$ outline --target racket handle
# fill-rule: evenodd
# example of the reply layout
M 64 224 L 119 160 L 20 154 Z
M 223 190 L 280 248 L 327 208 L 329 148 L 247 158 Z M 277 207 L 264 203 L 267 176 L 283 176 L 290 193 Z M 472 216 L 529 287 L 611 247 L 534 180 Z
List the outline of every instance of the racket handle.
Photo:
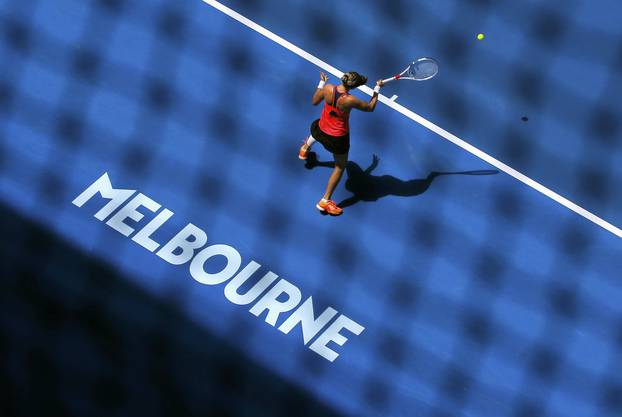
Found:
M 387 83 L 395 80 L 400 78 L 400 75 L 395 75 L 395 76 L 382 80 L 382 82 L 386 84 Z

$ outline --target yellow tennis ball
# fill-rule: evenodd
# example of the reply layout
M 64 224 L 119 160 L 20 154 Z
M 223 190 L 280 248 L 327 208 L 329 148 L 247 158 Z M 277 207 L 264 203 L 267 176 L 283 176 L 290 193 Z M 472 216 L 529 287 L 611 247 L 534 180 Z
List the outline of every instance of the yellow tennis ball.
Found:
M 481 33 L 477 35 L 477 39 L 481 41 L 482 40 L 484 39 L 484 34 Z

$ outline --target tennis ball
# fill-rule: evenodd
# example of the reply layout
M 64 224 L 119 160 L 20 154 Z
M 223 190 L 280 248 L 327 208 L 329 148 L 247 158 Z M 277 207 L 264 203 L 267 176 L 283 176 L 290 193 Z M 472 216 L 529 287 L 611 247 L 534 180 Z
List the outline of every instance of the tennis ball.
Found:
M 477 39 L 481 41 L 482 40 L 484 39 L 484 34 L 481 33 L 477 35 Z

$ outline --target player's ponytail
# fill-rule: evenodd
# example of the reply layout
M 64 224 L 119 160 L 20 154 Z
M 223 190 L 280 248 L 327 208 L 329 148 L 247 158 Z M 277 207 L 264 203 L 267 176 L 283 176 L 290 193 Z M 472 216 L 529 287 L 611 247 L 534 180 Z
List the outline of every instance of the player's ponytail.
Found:
M 353 71 L 344 73 L 341 79 L 342 83 L 345 87 L 349 89 L 353 89 L 365 84 L 367 81 L 367 77 Z

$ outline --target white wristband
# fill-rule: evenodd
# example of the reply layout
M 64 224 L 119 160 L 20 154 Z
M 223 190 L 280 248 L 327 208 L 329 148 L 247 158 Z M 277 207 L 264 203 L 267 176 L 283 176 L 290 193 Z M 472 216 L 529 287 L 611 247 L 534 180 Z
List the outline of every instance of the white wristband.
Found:
M 317 87 L 319 90 L 319 88 L 323 88 L 326 82 L 324 80 L 320 80 Z
M 379 85 L 376 85 L 373 90 L 374 92 L 374 93 L 378 94 L 381 88 Z

